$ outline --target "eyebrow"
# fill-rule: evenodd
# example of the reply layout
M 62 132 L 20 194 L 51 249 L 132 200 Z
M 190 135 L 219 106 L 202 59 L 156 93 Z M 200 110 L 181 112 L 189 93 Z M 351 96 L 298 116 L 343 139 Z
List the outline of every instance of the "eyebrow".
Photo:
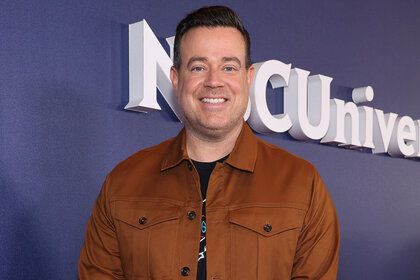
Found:
M 208 61 L 208 58 L 206 57 L 191 57 L 188 62 L 187 64 L 187 68 L 189 68 L 190 67 L 192 63 L 197 61 L 204 62 Z M 238 63 L 239 67 L 241 67 L 241 63 L 239 59 L 236 57 L 223 57 L 221 60 L 226 62 L 233 61 L 237 63 Z
M 226 62 L 233 61 L 235 62 L 238 63 L 239 67 L 241 67 L 241 63 L 239 59 L 236 57 L 223 57 L 223 61 L 228 61 Z
M 207 57 L 191 57 L 188 62 L 187 64 L 187 68 L 189 68 L 193 62 L 200 61 L 200 62 L 204 62 L 208 61 Z

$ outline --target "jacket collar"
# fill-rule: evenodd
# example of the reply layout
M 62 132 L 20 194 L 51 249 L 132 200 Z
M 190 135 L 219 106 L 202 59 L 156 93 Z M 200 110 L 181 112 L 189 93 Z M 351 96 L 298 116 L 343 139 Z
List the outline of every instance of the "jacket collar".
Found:
M 244 122 L 241 132 L 238 137 L 235 144 L 234 148 L 228 158 L 225 162 L 230 165 L 238 169 L 249 172 L 254 172 L 257 156 L 257 149 L 258 145 L 256 137 L 246 122 Z
M 253 172 L 254 171 L 257 155 L 257 139 L 256 137 L 246 122 L 244 122 L 242 129 L 237 139 L 234 147 L 230 155 L 225 162 L 231 166 L 238 169 L 249 172 Z M 161 171 L 163 171 L 176 166 L 184 160 L 190 161 L 186 148 L 186 137 L 185 128 L 183 128 L 168 147 L 168 152 L 165 154 L 161 164 Z
M 177 166 L 181 161 L 185 160 L 189 160 L 189 159 L 186 147 L 186 138 L 185 127 L 184 127 L 175 138 L 174 137 L 168 147 L 166 154 L 163 157 L 163 159 L 161 163 L 161 171 L 164 171 L 173 167 Z

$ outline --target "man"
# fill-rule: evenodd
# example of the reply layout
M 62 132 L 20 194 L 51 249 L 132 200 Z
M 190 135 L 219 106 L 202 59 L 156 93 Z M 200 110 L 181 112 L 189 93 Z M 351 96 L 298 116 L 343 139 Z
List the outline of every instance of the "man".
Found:
M 273 145 L 256 138 L 243 119 L 254 71 L 250 61 L 250 42 L 248 34 L 236 14 L 229 8 L 217 6 L 202 8 L 186 16 L 177 27 L 174 51 L 174 65 L 171 70 L 171 79 L 184 115 L 185 126 L 178 136 L 153 147 L 141 151 L 122 162 L 109 174 L 95 204 L 86 232 L 86 238 L 79 261 L 79 279 L 335 279 L 337 274 L 339 239 L 338 221 L 333 204 L 320 177 L 311 164 Z

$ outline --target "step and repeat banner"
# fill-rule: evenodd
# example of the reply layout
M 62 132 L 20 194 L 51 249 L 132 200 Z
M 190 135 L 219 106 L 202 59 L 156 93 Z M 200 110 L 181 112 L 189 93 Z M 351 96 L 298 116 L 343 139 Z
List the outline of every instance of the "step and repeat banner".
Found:
M 258 137 L 311 161 L 320 173 L 335 204 L 340 222 L 341 240 L 338 279 L 418 279 L 420 254 L 420 100 L 418 96 L 420 72 L 420 3 L 413 1 L 257 1 L 65 1 L 39 1 L 1 1 L 0 6 L 0 194 L 1 279 L 77 279 L 77 264 L 91 210 L 107 173 L 118 163 L 138 150 L 155 145 L 177 134 L 183 126 L 169 76 L 176 25 L 186 14 L 204 5 L 227 5 L 238 13 L 251 36 L 251 58 L 256 70 L 245 118 Z

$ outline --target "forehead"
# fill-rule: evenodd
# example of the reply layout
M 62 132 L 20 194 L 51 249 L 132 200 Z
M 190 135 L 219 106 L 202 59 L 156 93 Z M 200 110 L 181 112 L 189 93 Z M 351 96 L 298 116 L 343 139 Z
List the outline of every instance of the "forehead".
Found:
M 210 58 L 235 57 L 239 58 L 243 64 L 245 61 L 245 41 L 241 33 L 236 28 L 230 27 L 197 27 L 191 29 L 185 33 L 180 42 L 180 52 L 183 63 L 191 57 L 197 56 Z

